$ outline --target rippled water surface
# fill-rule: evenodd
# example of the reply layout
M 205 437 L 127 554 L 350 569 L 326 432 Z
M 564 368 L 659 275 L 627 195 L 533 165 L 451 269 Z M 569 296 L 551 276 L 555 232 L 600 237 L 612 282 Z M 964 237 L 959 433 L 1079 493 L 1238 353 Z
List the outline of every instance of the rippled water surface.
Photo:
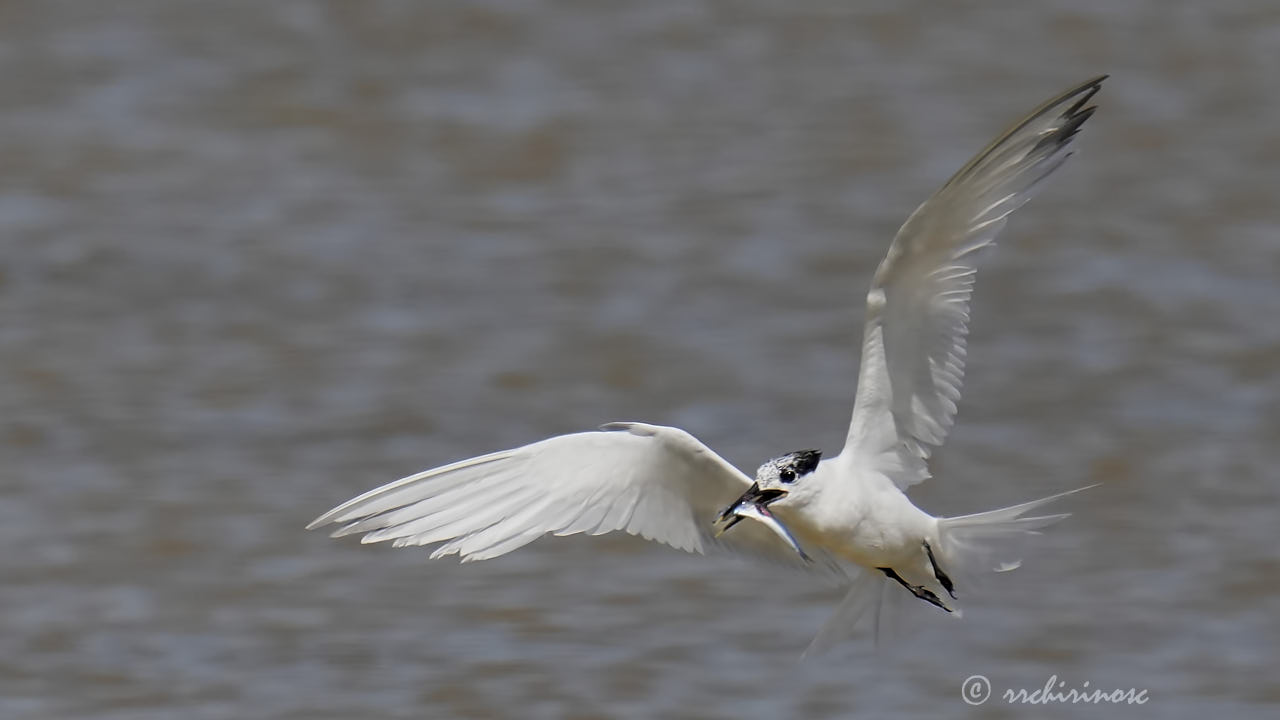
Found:
M 997 689 L 1042 687 L 1053 674 L 1074 686 L 1146 688 L 1145 707 L 1042 707 L 1035 713 L 1073 717 L 1274 717 L 1278 707 L 1280 379 L 1280 7 L 1270 2 L 655 2 L 7 3 L 0 7 L 0 696 L 3 719 L 594 717 L 1015 717 L 1026 708 L 962 703 L 960 682 L 980 673 Z M 916 501 L 937 514 L 977 511 L 1099 481 L 1103 486 L 1071 501 L 1076 516 L 1043 537 L 1031 563 L 972 600 L 960 623 L 927 613 L 897 651 L 875 652 L 865 637 L 817 663 L 796 660 L 840 592 L 777 572 L 682 555 L 626 537 L 549 539 L 488 563 L 428 562 L 426 553 L 332 541 L 301 526 L 340 499 L 424 467 L 617 419 L 682 425 L 744 469 L 795 447 L 838 449 L 851 403 L 864 290 L 896 227 L 912 208 L 1005 124 L 1056 91 L 1101 71 L 1114 74 L 1067 170 L 1012 222 L 978 282 L 966 393 L 957 427 Z

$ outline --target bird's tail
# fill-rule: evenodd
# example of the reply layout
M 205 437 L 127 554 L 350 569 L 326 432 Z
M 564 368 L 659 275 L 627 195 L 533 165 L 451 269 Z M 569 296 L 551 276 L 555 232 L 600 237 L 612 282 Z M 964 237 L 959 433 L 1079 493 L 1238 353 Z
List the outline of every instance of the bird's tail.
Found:
M 939 565 L 953 580 L 958 594 L 981 584 L 981 577 L 991 572 L 1005 572 L 1019 568 L 1024 536 L 1037 535 L 1039 530 L 1068 517 L 1070 513 L 1028 514 L 1061 498 L 1097 486 L 1092 485 L 1021 504 L 980 513 L 938 519 L 939 547 L 933 548 Z M 823 626 L 805 652 L 806 657 L 822 654 L 851 636 L 861 621 L 867 621 L 878 648 L 889 635 L 898 635 L 917 622 L 908 623 L 894 617 L 933 609 L 880 573 L 864 569 L 847 588 L 846 595 L 836 611 Z M 960 613 L 953 600 L 947 603 L 954 611 L 951 617 L 959 617 Z
M 1091 485 L 1013 506 L 967 515 L 937 519 L 940 547 L 936 549 L 940 566 L 955 579 L 958 588 L 978 582 L 987 572 L 1006 572 L 1020 567 L 1025 536 L 1038 534 L 1041 529 L 1069 517 L 1070 513 L 1040 514 L 1032 512 L 1062 498 L 1097 486 Z

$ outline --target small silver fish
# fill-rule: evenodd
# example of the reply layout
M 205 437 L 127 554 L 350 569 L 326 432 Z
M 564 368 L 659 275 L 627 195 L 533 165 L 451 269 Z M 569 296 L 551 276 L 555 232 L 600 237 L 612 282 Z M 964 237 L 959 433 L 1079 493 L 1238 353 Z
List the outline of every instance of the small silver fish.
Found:
M 777 535 L 807 563 L 813 563 L 812 559 L 803 549 L 790 531 L 762 504 L 753 501 L 747 498 L 743 498 L 723 512 L 716 521 L 717 528 L 715 532 L 715 537 L 719 537 L 725 532 L 744 518 L 756 520 L 764 525 Z

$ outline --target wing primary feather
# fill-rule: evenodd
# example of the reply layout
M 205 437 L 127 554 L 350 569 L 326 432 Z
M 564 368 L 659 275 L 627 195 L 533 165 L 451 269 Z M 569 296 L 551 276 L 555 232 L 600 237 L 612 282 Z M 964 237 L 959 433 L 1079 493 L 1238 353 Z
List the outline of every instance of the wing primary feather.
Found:
M 524 488 L 517 492 L 510 493 L 493 503 L 467 503 L 453 506 L 446 512 L 430 516 L 401 525 L 370 533 L 361 539 L 361 543 L 371 543 L 402 537 L 413 537 L 413 544 L 419 545 L 442 541 L 480 531 L 503 520 L 518 510 L 522 503 L 530 501 L 537 497 L 536 489 Z
M 1102 83 L 1110 76 L 1103 74 L 1074 87 L 1047 101 L 1030 113 L 1022 120 L 1001 134 L 949 179 L 944 187 L 960 182 L 970 173 L 985 161 L 990 155 L 1018 133 L 1055 110 L 1065 102 L 1078 96 L 1077 100 L 1062 114 L 1068 117 L 1079 114 L 1084 105 L 1100 91 Z
M 450 484 L 437 494 L 399 508 L 388 510 L 347 525 L 334 532 L 335 537 L 383 529 L 434 516 L 463 504 L 481 504 L 487 500 L 500 496 L 510 490 L 503 485 L 510 480 L 509 474 L 497 474 L 470 480 L 460 479 Z
M 435 493 L 435 489 L 423 482 L 437 476 L 487 464 L 509 457 L 516 450 L 506 450 L 457 462 L 411 475 L 360 495 L 336 507 L 307 524 L 306 529 L 312 529 L 333 522 L 342 522 L 371 515 L 425 498 Z

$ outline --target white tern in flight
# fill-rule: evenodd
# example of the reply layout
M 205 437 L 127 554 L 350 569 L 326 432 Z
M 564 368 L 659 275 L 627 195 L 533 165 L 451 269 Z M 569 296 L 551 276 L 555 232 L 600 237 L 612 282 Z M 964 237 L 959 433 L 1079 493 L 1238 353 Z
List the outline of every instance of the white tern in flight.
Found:
M 948 613 L 956 612 L 957 579 L 979 570 L 1005 571 L 1018 565 L 992 543 L 1020 538 L 1068 515 L 1032 513 L 1069 492 L 987 512 L 954 517 L 934 517 L 915 506 L 903 491 L 931 476 L 926 462 L 953 425 L 964 372 L 969 305 L 980 251 L 992 245 L 1008 219 L 1069 156 L 1068 145 L 1096 108 L 1088 103 L 1100 89 L 1103 75 L 1054 97 L 1008 129 L 972 159 L 906 220 L 874 275 L 868 295 L 860 371 L 850 426 L 841 452 L 829 458 L 814 449 L 788 453 L 762 464 L 753 480 L 682 429 L 632 422 L 610 423 L 595 431 L 565 435 L 423 471 L 364 493 L 323 514 L 307 527 L 338 523 L 334 536 L 362 534 L 364 543 L 391 541 L 396 548 L 440 543 L 431 558 L 457 554 L 464 562 L 497 557 L 545 535 L 598 534 L 621 530 L 693 553 L 722 548 L 819 572 L 849 587 L 845 598 L 809 648 L 821 652 L 846 635 L 869 607 L 877 614 L 889 593 L 908 593 Z

